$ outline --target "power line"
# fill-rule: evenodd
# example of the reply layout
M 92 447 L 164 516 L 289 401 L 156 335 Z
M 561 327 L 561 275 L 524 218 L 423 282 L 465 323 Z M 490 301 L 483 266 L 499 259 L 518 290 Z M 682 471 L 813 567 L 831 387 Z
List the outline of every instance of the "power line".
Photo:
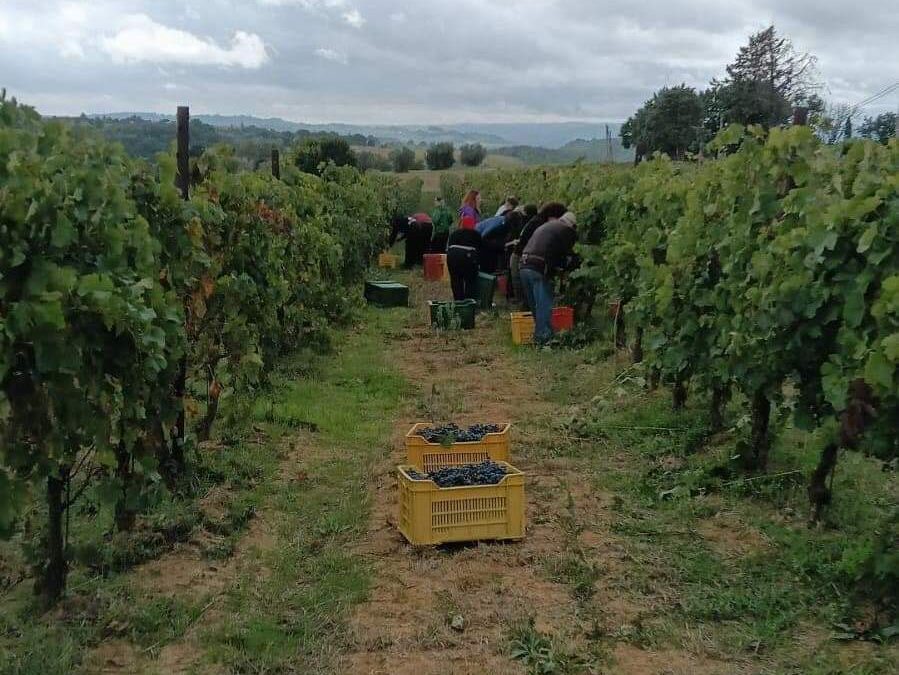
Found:
M 858 103 L 850 108 L 847 116 L 851 116 L 858 112 L 859 109 L 876 101 L 888 95 L 899 88 L 899 80 L 891 85 L 888 86 L 879 92 Z

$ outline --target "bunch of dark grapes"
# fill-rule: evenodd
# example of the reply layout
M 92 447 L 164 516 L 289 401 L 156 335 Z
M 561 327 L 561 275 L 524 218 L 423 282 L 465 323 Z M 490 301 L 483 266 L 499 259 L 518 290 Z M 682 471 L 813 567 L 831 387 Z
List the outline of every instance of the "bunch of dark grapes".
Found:
M 474 442 L 482 440 L 485 435 L 502 431 L 502 427 L 494 424 L 475 424 L 465 429 L 460 428 L 456 423 L 450 423 L 441 426 L 429 427 L 423 429 L 417 433 L 431 443 L 435 443 Z
M 441 488 L 480 485 L 494 485 L 499 483 L 506 474 L 506 468 L 490 460 L 481 463 L 465 465 L 458 467 L 448 467 L 425 474 L 412 469 L 407 469 L 406 473 L 414 480 L 431 480 Z

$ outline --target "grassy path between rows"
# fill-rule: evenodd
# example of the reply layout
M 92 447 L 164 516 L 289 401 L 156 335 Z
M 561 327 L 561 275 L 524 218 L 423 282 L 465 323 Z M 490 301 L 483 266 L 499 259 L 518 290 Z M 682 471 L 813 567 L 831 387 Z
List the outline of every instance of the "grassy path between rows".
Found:
M 311 673 L 408 674 L 601 673 L 665 674 L 750 673 L 874 674 L 899 672 L 899 649 L 894 645 L 833 641 L 834 623 L 844 617 L 849 600 L 840 588 L 838 552 L 873 528 L 897 499 L 896 484 L 862 458 L 846 457 L 840 467 L 830 526 L 812 531 L 805 528 L 802 474 L 814 458 L 804 454 L 802 440 L 788 434 L 776 449 L 775 484 L 718 475 L 735 448 L 736 432 L 705 438 L 701 399 L 675 414 L 664 391 L 647 392 L 638 371 L 603 341 L 578 351 L 537 352 L 511 346 L 505 313 L 479 315 L 477 330 L 438 336 L 427 327 L 425 300 L 448 295 L 448 287 L 403 276 L 412 285 L 412 309 L 366 310 L 358 327 L 338 341 L 336 353 L 318 358 L 300 354 L 283 364 L 273 386 L 203 449 L 207 476 L 198 504 L 176 503 L 166 515 L 192 524 L 171 549 L 109 579 L 74 576 L 75 591 L 55 615 L 26 623 L 8 605 L 0 614 L 0 642 L 9 673 Z M 395 465 L 403 461 L 402 436 L 413 422 L 420 421 L 513 422 L 513 463 L 527 473 L 527 538 L 523 541 L 415 550 L 396 531 Z

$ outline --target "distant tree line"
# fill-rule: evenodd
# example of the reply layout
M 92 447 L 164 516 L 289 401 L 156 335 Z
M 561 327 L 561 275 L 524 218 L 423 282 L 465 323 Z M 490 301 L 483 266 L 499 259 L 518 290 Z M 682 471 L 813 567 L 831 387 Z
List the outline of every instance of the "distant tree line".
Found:
M 234 155 L 244 168 L 255 169 L 270 159 L 272 146 L 283 150 L 306 143 L 324 142 L 327 146 L 326 139 L 341 139 L 346 146 L 374 146 L 378 139 L 360 134 L 342 136 L 302 130 L 293 132 L 272 130 L 255 126 L 225 127 L 214 126 L 195 119 L 191 121 L 190 152 L 191 157 L 199 157 L 208 149 L 218 145 L 228 145 L 234 148 Z M 147 120 L 137 116 L 125 118 L 94 118 L 83 116 L 63 119 L 71 124 L 88 126 L 98 131 L 109 140 L 120 143 L 129 155 L 152 160 L 158 154 L 169 150 L 175 136 L 175 122 L 167 120 Z M 338 151 L 339 143 L 333 150 Z
M 226 145 L 232 147 L 229 157 L 236 167 L 254 171 L 269 162 L 273 147 L 289 154 L 292 161 L 301 171 L 319 175 L 325 165 L 354 166 L 361 170 L 394 171 L 400 173 L 427 168 L 437 170 L 451 168 L 456 162 L 456 149 L 452 143 L 443 142 L 427 145 L 424 160 L 417 157 L 414 146 L 404 145 L 394 147 L 386 154 L 383 148 L 375 149 L 379 142 L 376 138 L 359 134 L 343 135 L 300 130 L 293 132 L 272 130 L 255 126 L 219 127 L 195 119 L 191 121 L 190 154 L 195 159 L 212 147 Z M 175 135 L 174 122 L 167 120 L 149 120 L 136 116 L 125 118 L 94 118 L 83 116 L 63 119 L 71 124 L 88 126 L 95 129 L 108 139 L 122 144 L 129 155 L 150 160 L 169 150 Z M 478 166 L 485 160 L 488 151 L 479 143 L 462 145 L 459 149 L 459 161 L 466 166 Z

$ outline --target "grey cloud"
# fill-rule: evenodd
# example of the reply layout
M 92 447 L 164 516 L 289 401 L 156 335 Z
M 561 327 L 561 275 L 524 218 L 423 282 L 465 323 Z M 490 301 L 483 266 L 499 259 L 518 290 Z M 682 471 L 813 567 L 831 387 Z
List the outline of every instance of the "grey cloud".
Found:
M 38 0 L 5 0 L 0 6 L 0 84 L 49 113 L 96 112 L 116 108 L 167 111 L 178 102 L 188 102 L 199 111 L 283 116 L 301 120 L 387 123 L 586 118 L 616 120 L 625 118 L 660 86 L 682 82 L 699 87 L 719 75 L 749 34 L 773 21 L 802 49 L 815 53 L 831 99 L 853 103 L 899 79 L 899 17 L 892 0 L 872 0 L 862 17 L 831 0 L 777 3 L 772 0 L 676 0 L 641 3 L 623 0 L 276 0 L 156 0 Z M 202 45 L 212 45 L 204 60 L 176 50 L 179 58 L 115 59 L 102 48 L 129 15 L 142 15 L 168 30 L 188 33 Z M 232 57 L 237 34 L 259 37 Z M 32 35 L 27 45 L 10 37 L 14 32 Z M 253 63 L 262 43 L 266 61 Z M 79 23 L 79 11 L 87 8 L 89 21 Z M 29 32 L 26 24 L 53 29 Z M 241 58 L 257 67 L 241 67 Z M 883 104 L 896 108 L 896 97 Z

